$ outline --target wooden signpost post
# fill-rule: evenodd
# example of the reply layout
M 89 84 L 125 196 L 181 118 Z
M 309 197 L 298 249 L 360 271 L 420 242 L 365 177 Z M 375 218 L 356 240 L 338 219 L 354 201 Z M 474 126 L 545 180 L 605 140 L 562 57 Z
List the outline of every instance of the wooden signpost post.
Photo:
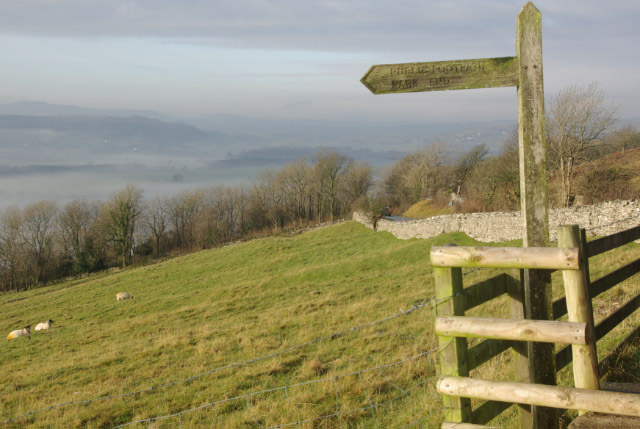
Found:
M 546 150 L 544 134 L 544 93 L 543 88 L 541 15 L 533 3 L 528 2 L 518 15 L 516 29 L 516 56 L 510 57 L 381 65 L 373 65 L 360 81 L 374 94 L 388 94 L 416 92 L 516 86 L 518 99 L 518 119 L 521 207 L 523 234 L 523 246 L 528 247 L 549 247 L 548 204 L 546 173 Z M 528 374 L 528 382 L 555 385 L 555 358 L 553 344 L 527 343 L 526 352 L 515 356 L 518 375 Z M 552 320 L 550 273 L 543 270 L 525 270 L 523 276 L 525 317 L 529 319 Z M 558 426 L 554 409 L 533 406 L 521 408 L 521 424 L 523 428 L 554 428 Z

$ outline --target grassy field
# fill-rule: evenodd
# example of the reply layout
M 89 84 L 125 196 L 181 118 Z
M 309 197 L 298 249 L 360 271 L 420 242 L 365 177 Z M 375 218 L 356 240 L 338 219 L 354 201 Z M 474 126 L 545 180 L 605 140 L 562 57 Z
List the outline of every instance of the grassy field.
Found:
M 32 338 L 6 341 L 0 349 L 0 422 L 55 405 L 66 404 L 3 424 L 8 427 L 112 427 L 150 418 L 182 414 L 126 427 L 279 427 L 436 427 L 442 418 L 441 402 L 430 379 L 435 376 L 436 339 L 432 332 L 433 312 L 430 306 L 403 313 L 433 296 L 433 281 L 428 260 L 429 247 L 453 242 L 463 246 L 479 244 L 463 234 L 450 234 L 427 240 L 399 240 L 387 233 L 375 233 L 356 223 L 350 222 L 297 235 L 273 237 L 201 252 L 149 266 L 105 273 L 17 294 L 0 295 L 0 333 L 52 319 L 56 322 L 52 331 L 32 334 Z M 640 246 L 631 244 L 615 255 L 594 264 L 610 265 L 612 261 L 640 255 Z M 510 356 L 506 352 L 498 363 L 481 370 L 479 375 L 501 373 Z M 494 274 L 488 270 L 465 275 L 465 281 L 473 282 Z M 116 302 L 115 293 L 125 291 L 133 294 L 134 300 Z M 480 310 L 500 316 L 502 309 L 499 303 Z M 636 286 L 622 286 L 623 295 Z

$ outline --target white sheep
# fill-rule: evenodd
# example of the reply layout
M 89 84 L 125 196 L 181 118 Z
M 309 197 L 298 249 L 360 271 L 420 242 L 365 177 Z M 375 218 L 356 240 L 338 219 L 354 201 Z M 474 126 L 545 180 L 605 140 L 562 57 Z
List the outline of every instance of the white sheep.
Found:
M 28 325 L 24 328 L 19 330 L 15 330 L 9 333 L 8 337 L 7 335 L 7 340 L 16 339 L 25 336 L 29 336 L 29 340 L 31 332 L 30 329 L 30 325 Z
M 54 321 L 50 319 L 46 322 L 38 323 L 35 328 L 35 331 L 46 330 L 48 330 L 52 328 L 52 323 L 53 325 Z
M 130 294 L 126 292 L 120 292 L 116 294 L 117 301 L 129 299 L 133 299 L 133 296 Z

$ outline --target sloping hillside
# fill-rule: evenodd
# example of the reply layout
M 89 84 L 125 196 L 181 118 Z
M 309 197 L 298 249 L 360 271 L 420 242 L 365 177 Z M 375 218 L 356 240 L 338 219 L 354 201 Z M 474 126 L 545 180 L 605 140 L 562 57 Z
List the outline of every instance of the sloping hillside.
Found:
M 55 321 L 53 331 L 33 333 L 32 338 L 7 341 L 0 349 L 0 395 L 3 399 L 0 422 L 51 405 L 131 392 L 213 371 L 193 380 L 129 396 L 81 404 L 68 405 L 20 419 L 10 424 L 106 427 L 175 412 L 261 390 L 311 381 L 312 385 L 288 388 L 290 408 L 282 390 L 233 401 L 181 416 L 182 423 L 212 421 L 217 413 L 228 427 L 283 424 L 366 407 L 373 401 L 393 401 L 372 409 L 346 413 L 337 417 L 344 422 L 371 421 L 375 413 L 380 424 L 388 419 L 384 415 L 394 409 L 389 421 L 408 422 L 425 417 L 424 404 L 434 401 L 433 387 L 420 381 L 433 375 L 432 359 L 425 356 L 382 370 L 374 370 L 333 381 L 333 377 L 410 358 L 434 348 L 429 308 L 404 316 L 400 311 L 433 296 L 427 249 L 435 243 L 472 243 L 461 234 L 428 241 L 400 241 L 387 234 L 375 234 L 358 224 L 348 223 L 292 237 L 270 238 L 203 252 L 146 267 L 110 273 L 22 293 L 0 296 L 1 329 L 6 332 L 50 319 Z M 275 356 L 217 371 L 225 366 L 259 358 L 325 336 L 323 340 Z M 396 314 L 402 317 L 330 338 L 332 334 Z M 134 300 L 117 302 L 114 295 L 122 290 L 133 294 Z M 175 420 L 168 419 L 166 428 L 175 425 Z M 335 417 L 326 419 L 333 426 Z M 413 386 L 411 394 L 402 392 Z
M 429 247 L 453 242 L 462 245 L 478 244 L 462 234 L 450 234 L 427 240 L 399 240 L 386 233 L 375 233 L 354 221 L 289 237 L 273 237 L 201 252 L 150 266 L 98 275 L 21 293 L 0 295 L 0 333 L 52 319 L 55 323 L 52 331 L 33 333 L 32 338 L 7 341 L 0 348 L 0 427 L 179 427 L 340 427 L 436 427 L 441 419 L 441 401 L 434 388 L 436 340 L 433 334 L 433 281 L 428 259 Z M 509 352 L 482 372 L 479 376 L 508 377 Z M 493 272 L 471 270 L 465 278 L 465 283 L 492 276 Z M 619 259 L 638 257 L 640 246 L 632 244 Z M 478 309 L 500 317 L 506 307 L 498 302 L 495 307 Z M 117 302 L 114 295 L 122 290 L 131 293 L 135 299 Z

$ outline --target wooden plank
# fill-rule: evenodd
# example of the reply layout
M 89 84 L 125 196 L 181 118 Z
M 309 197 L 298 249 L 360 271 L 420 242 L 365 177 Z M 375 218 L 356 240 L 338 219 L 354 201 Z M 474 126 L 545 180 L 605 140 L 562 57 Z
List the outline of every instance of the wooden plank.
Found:
M 441 301 L 436 305 L 436 314 L 446 316 L 464 316 L 464 306 L 463 295 L 459 294 L 463 291 L 462 272 L 461 268 L 434 268 L 436 299 L 452 298 Z M 440 374 L 445 375 L 456 375 L 465 376 L 469 375 L 466 363 L 467 347 L 467 342 L 465 338 L 442 336 L 438 336 L 440 352 Z M 443 396 L 444 420 L 451 422 L 467 422 L 471 414 L 471 405 L 469 399 L 449 396 Z
M 437 335 L 451 337 L 483 338 L 496 339 L 571 344 L 587 344 L 586 323 L 549 321 L 540 320 L 502 319 L 472 317 L 438 316 L 435 321 L 435 331 Z
M 383 94 L 466 89 L 518 86 L 518 76 L 517 59 L 513 57 L 471 59 L 397 64 L 373 65 L 362 78 L 361 82 L 374 94 Z
M 548 215 L 549 211 L 546 160 L 543 72 L 542 37 L 541 14 L 529 0 L 518 14 L 516 25 L 516 56 L 519 60 L 518 113 L 518 124 L 521 206 L 523 241 L 523 247 L 549 247 L 549 228 Z M 524 273 L 524 286 L 526 317 L 532 319 L 553 320 L 550 272 L 527 269 Z M 554 352 L 553 344 L 528 343 L 527 348 L 532 382 L 553 385 L 556 377 Z M 521 421 L 521 428 L 532 427 L 550 429 L 559 427 L 555 410 L 538 408 L 534 406 L 532 410 L 532 422 Z
M 636 310 L 640 307 L 640 294 L 638 294 L 624 305 L 598 324 L 595 328 L 595 334 L 597 341 L 602 338 L 619 324 Z
M 599 362 L 599 373 L 602 375 L 606 374 L 617 362 L 616 362 L 620 354 L 624 349 L 624 348 L 633 343 L 636 339 L 640 337 L 640 326 L 639 326 L 629 334 L 625 338 L 618 346 Z
M 503 273 L 491 278 L 475 284 L 464 289 L 465 310 L 469 310 L 475 307 L 498 297 L 507 292 L 507 275 Z
M 592 299 L 632 276 L 640 272 L 640 258 L 592 282 L 590 286 L 590 294 Z
M 514 403 L 520 403 L 548 407 L 578 410 L 587 410 L 595 412 L 632 416 L 640 416 L 640 395 L 605 391 L 563 387 L 515 382 L 504 382 L 449 376 L 439 378 L 436 386 L 439 393 L 449 395 L 457 395 L 472 398 Z
M 580 388 L 596 390 L 600 390 L 596 345 L 593 330 L 593 314 L 586 274 L 583 261 L 581 261 L 581 271 L 562 270 L 569 322 L 585 323 L 586 333 L 586 344 L 572 344 L 574 384 L 576 388 Z M 575 247 L 581 248 L 580 237 L 580 231 L 578 225 L 561 225 L 558 229 L 558 246 L 562 248 Z M 584 414 L 585 410 L 581 410 L 579 414 Z
M 513 345 L 513 341 L 507 340 L 487 339 L 468 349 L 467 356 L 467 366 L 469 371 L 475 369 L 484 363 L 508 349 Z
M 486 424 L 502 413 L 514 404 L 504 402 L 492 401 L 485 401 L 484 403 L 472 411 L 471 421 L 477 424 L 483 425 Z
M 640 225 L 614 234 L 591 241 L 587 245 L 589 257 L 592 257 L 636 240 L 640 239 Z
M 466 267 L 501 268 L 563 270 L 579 270 L 579 252 L 577 248 L 567 248 L 531 247 L 523 248 L 501 247 L 441 246 L 443 247 L 432 247 L 430 253 L 430 259 L 432 266 L 445 267 Z

